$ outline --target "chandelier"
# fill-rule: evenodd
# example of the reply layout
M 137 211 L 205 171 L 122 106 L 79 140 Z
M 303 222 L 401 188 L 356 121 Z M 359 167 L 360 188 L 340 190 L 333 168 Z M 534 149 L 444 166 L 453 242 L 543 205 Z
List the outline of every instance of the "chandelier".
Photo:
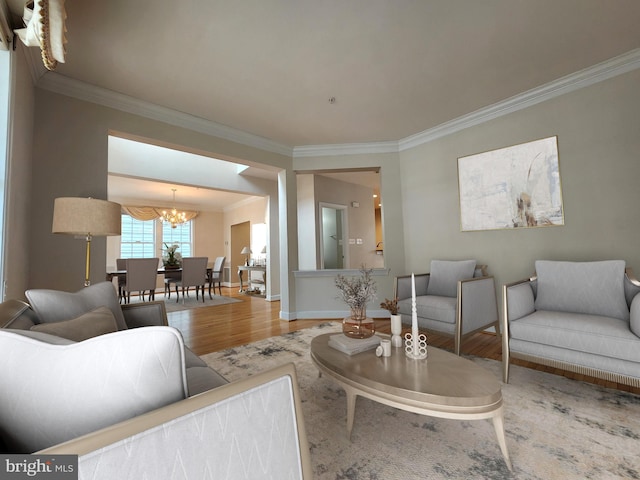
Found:
M 170 211 L 163 210 L 160 219 L 163 223 L 167 222 L 171 224 L 171 228 L 175 228 L 179 225 L 187 222 L 186 213 L 184 212 L 178 212 L 175 206 L 175 195 L 176 189 L 174 188 L 172 189 L 173 195 L 173 202 L 174 206 L 172 210 Z

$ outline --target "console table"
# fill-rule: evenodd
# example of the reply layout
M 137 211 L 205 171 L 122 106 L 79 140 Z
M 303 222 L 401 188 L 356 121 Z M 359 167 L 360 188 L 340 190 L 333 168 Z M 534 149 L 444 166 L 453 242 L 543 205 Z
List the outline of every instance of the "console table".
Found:
M 253 266 L 240 265 L 238 268 L 238 275 L 240 283 L 240 288 L 239 292 L 244 294 L 247 290 L 244 289 L 243 282 L 243 272 L 248 272 L 247 285 L 250 286 L 251 282 L 251 278 L 250 276 L 252 271 L 257 271 L 264 272 L 264 277 L 265 295 L 266 293 L 267 282 L 266 271 L 266 266 Z

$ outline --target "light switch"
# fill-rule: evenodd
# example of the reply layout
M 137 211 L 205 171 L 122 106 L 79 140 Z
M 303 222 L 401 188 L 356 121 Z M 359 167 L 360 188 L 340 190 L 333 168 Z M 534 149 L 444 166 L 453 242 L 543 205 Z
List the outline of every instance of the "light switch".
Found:
M 349 241 L 349 245 L 354 245 L 356 244 L 356 240 L 352 238 L 350 238 Z
M 363 239 L 359 238 L 356 241 L 356 242 L 358 245 L 362 245 L 363 243 Z

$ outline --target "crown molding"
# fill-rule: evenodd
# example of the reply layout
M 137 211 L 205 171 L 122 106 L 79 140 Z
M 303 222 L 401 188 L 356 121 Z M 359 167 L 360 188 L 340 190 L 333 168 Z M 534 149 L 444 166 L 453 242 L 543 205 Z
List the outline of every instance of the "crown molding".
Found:
M 389 141 L 387 142 L 357 143 L 351 144 L 315 145 L 299 146 L 293 148 L 293 157 L 298 158 L 318 156 L 333 156 L 344 155 L 367 154 L 394 153 L 398 153 L 398 141 Z
M 639 48 L 528 91 L 408 137 L 395 141 L 324 145 L 310 145 L 291 147 L 220 124 L 75 80 L 53 72 L 49 72 L 37 79 L 36 87 L 141 116 L 263 150 L 295 158 L 368 154 L 398 153 L 416 147 L 434 140 L 532 106 L 537 104 L 640 68 L 640 48 Z M 37 75 L 32 68 L 32 76 Z
M 176 126 L 188 129 L 266 151 L 291 157 L 293 152 L 292 147 L 288 146 L 230 127 L 132 97 L 70 78 L 54 72 L 49 72 L 37 81 L 37 87 L 46 90 L 104 106 Z
M 294 147 L 293 152 L 294 157 L 329 156 L 401 152 L 425 144 L 434 140 L 532 106 L 537 104 L 640 68 L 640 48 L 566 76 L 544 85 L 530 90 L 489 106 L 439 125 L 395 142 L 357 144 L 302 146 Z
M 530 90 L 440 125 L 399 141 L 399 151 L 407 150 L 434 140 L 483 123 L 557 97 L 595 84 L 614 77 L 640 68 L 640 48 L 639 48 L 601 63 L 566 76 L 542 86 Z

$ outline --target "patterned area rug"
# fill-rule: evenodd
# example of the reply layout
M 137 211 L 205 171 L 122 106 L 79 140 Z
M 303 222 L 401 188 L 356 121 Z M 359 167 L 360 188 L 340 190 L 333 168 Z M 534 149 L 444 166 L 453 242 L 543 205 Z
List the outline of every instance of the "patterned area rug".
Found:
M 514 470 L 510 473 L 503 460 L 492 424 L 490 420 L 462 421 L 433 418 L 401 411 L 358 396 L 351 442 L 346 438 L 346 403 L 344 391 L 325 376 L 320 377 L 308 354 L 310 341 L 316 335 L 340 330 L 339 324 L 333 322 L 240 347 L 202 356 L 206 362 L 230 380 L 238 379 L 286 362 L 294 362 L 297 370 L 315 479 L 387 480 L 430 479 L 597 479 L 640 478 L 640 396 L 626 393 L 512 365 L 510 383 L 503 386 L 507 444 Z M 493 360 L 468 357 L 501 378 L 501 363 Z
M 183 305 L 181 294 L 180 301 L 176 302 L 175 292 L 172 292 L 171 298 L 164 298 L 163 293 L 156 293 L 155 297 L 158 302 L 164 300 L 167 313 L 175 312 L 198 308 L 209 307 L 241 302 L 241 300 L 229 297 L 217 295 L 212 295 L 212 299 L 209 298 L 208 293 L 205 294 L 205 300 L 203 303 L 201 297 L 197 301 L 195 297 L 195 292 L 191 291 L 185 300 Z M 131 303 L 136 303 L 143 301 L 137 297 L 131 297 Z

